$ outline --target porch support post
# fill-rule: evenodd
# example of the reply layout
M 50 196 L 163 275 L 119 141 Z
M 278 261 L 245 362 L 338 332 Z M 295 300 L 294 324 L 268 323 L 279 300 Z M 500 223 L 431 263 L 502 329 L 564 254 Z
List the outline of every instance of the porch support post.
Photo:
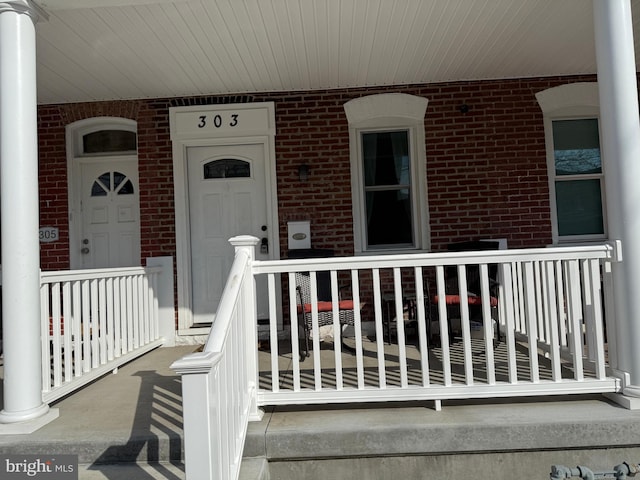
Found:
M 627 396 L 640 397 L 640 274 L 640 218 L 637 213 L 640 202 L 640 190 L 637 185 L 640 174 L 640 128 L 631 5 L 629 0 L 593 0 L 594 19 L 602 137 L 602 148 L 606 165 L 607 219 L 610 239 L 622 241 L 623 260 L 612 265 L 615 289 L 615 307 L 617 351 L 610 360 L 615 369 L 627 373 L 628 377 L 623 393 Z
M 2 259 L 2 308 L 4 359 L 4 408 L 0 414 L 0 423 L 13 424 L 34 420 L 48 413 L 50 408 L 42 401 L 42 377 L 40 329 L 40 259 L 38 231 L 39 219 L 37 131 L 35 23 L 42 12 L 29 0 L 0 2 L 0 187 Z M 0 425 L 0 434 L 5 429 Z

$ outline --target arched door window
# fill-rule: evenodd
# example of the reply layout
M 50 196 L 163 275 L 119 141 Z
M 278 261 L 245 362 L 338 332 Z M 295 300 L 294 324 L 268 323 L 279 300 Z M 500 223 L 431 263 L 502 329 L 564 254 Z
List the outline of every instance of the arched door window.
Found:
M 251 166 L 249 162 L 242 160 L 230 158 L 225 158 L 211 161 L 205 164 L 203 174 L 205 179 L 239 178 L 247 178 L 251 176 Z
M 91 196 L 93 197 L 106 196 L 111 193 L 118 195 L 132 195 L 135 193 L 133 184 L 129 178 L 123 173 L 116 171 L 102 173 L 94 182 L 91 189 Z

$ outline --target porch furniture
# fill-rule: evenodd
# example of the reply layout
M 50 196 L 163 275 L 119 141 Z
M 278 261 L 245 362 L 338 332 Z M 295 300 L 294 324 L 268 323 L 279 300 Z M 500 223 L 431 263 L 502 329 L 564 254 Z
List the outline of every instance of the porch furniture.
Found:
M 295 274 L 296 282 L 299 335 L 304 342 L 304 352 L 300 355 L 302 360 L 310 355 L 309 342 L 312 338 L 313 328 L 313 307 L 311 298 L 310 277 L 309 272 L 299 272 Z M 318 313 L 318 329 L 320 340 L 333 335 L 333 304 L 330 294 L 330 281 L 328 272 L 318 272 L 316 277 L 318 288 L 318 300 L 316 304 Z M 339 313 L 338 312 L 341 334 L 343 328 L 348 325 L 354 325 L 354 305 L 353 300 L 347 300 L 339 299 L 338 303 Z M 323 292 L 329 292 L 329 297 L 322 295 Z M 352 349 L 343 343 L 344 347 L 348 350 Z
M 395 295 L 391 293 L 382 294 L 383 316 L 383 334 L 387 343 L 391 344 L 391 338 L 394 332 L 397 334 L 395 300 Z M 416 305 L 416 300 L 415 295 L 407 295 L 402 298 L 403 308 L 403 321 L 410 326 L 416 325 L 417 320 Z
M 478 265 L 468 265 L 466 269 L 467 291 L 467 302 L 469 313 L 470 326 L 483 323 L 480 269 Z M 457 267 L 445 267 L 445 302 L 447 306 L 447 313 L 449 333 L 449 342 L 453 337 L 452 320 L 461 320 L 461 298 L 459 294 L 459 285 Z M 498 241 L 479 240 L 454 243 L 448 245 L 447 250 L 453 252 L 470 251 L 497 250 L 500 246 Z M 498 293 L 497 265 L 489 265 L 489 281 L 491 317 L 495 322 L 498 342 L 500 341 L 500 332 L 497 321 Z M 430 341 L 434 341 L 435 337 L 432 326 L 432 319 L 438 316 L 432 314 L 439 302 L 439 296 L 436 294 L 431 297 L 432 308 L 429 309 L 428 334 Z

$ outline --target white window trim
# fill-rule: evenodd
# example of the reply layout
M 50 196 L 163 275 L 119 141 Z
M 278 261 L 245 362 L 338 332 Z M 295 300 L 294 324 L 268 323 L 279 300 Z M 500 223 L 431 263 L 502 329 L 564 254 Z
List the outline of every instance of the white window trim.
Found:
M 595 235 L 583 235 L 559 236 L 555 184 L 556 179 L 555 170 L 555 160 L 553 138 L 553 121 L 595 118 L 600 122 L 600 113 L 598 84 L 594 82 L 579 82 L 551 88 L 537 93 L 536 97 L 543 112 L 550 201 L 550 209 L 552 224 L 552 244 L 563 244 L 567 243 L 574 244 L 585 242 L 601 241 L 608 238 L 607 227 L 605 181 L 605 159 L 602 160 L 601 189 L 601 195 L 604 233 Z M 600 143 L 602 147 L 602 137 Z
M 345 103 L 344 108 L 349 124 L 351 179 L 353 210 L 354 250 L 356 254 L 387 253 L 401 253 L 409 251 L 428 251 L 430 247 L 426 177 L 426 159 L 424 119 L 428 102 L 426 98 L 400 93 L 389 93 L 358 98 Z M 411 179 L 414 245 L 406 248 L 387 248 L 367 249 L 365 214 L 366 210 L 363 179 L 363 168 L 361 142 L 361 133 L 366 132 L 401 130 L 409 130 L 411 162 Z

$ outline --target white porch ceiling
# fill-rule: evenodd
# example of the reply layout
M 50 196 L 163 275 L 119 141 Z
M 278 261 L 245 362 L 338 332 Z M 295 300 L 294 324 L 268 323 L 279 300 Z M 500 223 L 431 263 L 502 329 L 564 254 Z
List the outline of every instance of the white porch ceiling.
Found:
M 295 91 L 363 86 L 592 73 L 596 72 L 592 6 L 589 0 L 168 0 L 42 0 L 38 2 L 50 16 L 37 24 L 38 100 L 40 104 L 211 94 L 234 94 L 270 91 Z M 640 0 L 632 0 L 635 32 L 639 30 Z

